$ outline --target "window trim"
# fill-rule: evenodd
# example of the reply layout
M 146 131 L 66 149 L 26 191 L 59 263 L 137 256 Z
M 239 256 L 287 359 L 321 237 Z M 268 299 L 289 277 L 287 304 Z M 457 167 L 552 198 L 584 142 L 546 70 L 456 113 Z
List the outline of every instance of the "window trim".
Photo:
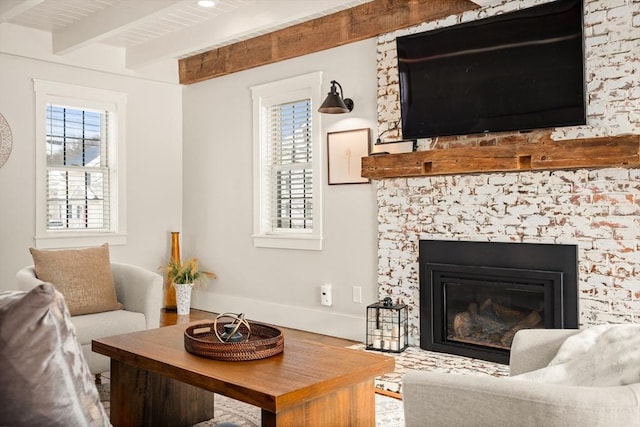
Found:
M 126 93 L 62 83 L 33 79 L 35 95 L 35 116 L 36 130 L 35 134 L 36 202 L 35 247 L 40 248 L 54 248 L 94 246 L 106 243 L 113 245 L 126 245 L 126 161 L 125 157 L 126 137 L 126 107 L 127 97 Z M 47 221 L 47 205 L 46 200 L 47 186 L 46 127 L 46 107 L 49 103 L 82 109 L 107 110 L 114 114 L 115 118 L 110 125 L 114 143 L 109 144 L 111 194 L 111 209 L 112 227 L 111 231 L 79 230 L 48 230 L 46 225 Z
M 253 243 L 255 247 L 308 250 L 322 250 L 322 174 L 321 161 L 323 154 L 323 148 L 321 142 L 321 125 L 320 114 L 317 110 L 316 106 L 320 105 L 321 99 L 322 72 L 315 72 L 295 77 L 251 87 L 253 106 L 253 153 L 254 157 L 253 202 Z M 312 141 L 313 156 L 312 160 L 313 210 L 313 230 L 285 230 L 275 233 L 265 227 L 263 218 L 266 213 L 265 198 L 264 165 L 264 147 L 266 135 L 261 131 L 264 127 L 266 118 L 265 109 L 272 105 L 289 102 L 300 98 L 301 94 L 305 97 L 311 98 Z

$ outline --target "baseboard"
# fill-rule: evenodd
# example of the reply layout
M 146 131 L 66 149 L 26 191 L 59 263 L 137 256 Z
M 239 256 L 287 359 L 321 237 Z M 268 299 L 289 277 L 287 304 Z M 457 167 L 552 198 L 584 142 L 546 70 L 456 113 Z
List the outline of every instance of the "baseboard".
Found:
M 365 329 L 366 321 L 365 316 L 356 316 L 275 303 L 235 296 L 215 294 L 204 292 L 194 291 L 192 299 L 192 308 L 220 313 L 227 312 L 237 313 L 242 311 L 248 319 L 301 330 L 337 337 L 363 342 L 365 338 Z

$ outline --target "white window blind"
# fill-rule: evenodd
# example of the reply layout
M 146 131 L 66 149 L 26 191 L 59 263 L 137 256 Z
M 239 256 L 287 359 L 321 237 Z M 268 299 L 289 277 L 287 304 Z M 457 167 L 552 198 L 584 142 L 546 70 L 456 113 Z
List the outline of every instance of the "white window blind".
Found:
M 267 227 L 273 232 L 288 230 L 313 230 L 313 145 L 311 99 L 302 100 L 269 106 L 267 110 L 267 136 L 268 144 L 266 159 L 268 165 L 265 169 L 267 186 L 266 191 L 269 200 L 267 213 L 264 217 Z
M 111 200 L 110 195 L 108 145 L 109 138 L 108 129 L 109 112 L 105 111 L 93 111 L 58 105 L 48 104 L 46 108 L 46 147 L 47 153 L 46 192 L 47 230 L 86 230 L 107 231 L 111 229 Z

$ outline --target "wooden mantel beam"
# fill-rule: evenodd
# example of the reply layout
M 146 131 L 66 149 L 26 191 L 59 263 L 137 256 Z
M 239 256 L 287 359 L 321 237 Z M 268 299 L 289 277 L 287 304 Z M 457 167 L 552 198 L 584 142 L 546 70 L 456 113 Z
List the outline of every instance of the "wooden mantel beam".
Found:
M 179 61 L 179 78 L 181 84 L 190 84 L 236 72 L 344 45 L 447 16 L 478 8 L 478 5 L 468 0 L 374 0 L 367 3 L 329 15 L 308 21 L 254 38 L 185 58 Z
M 516 172 L 542 170 L 618 167 L 640 167 L 640 135 L 626 135 L 624 136 L 578 139 L 557 141 L 545 140 L 537 142 L 516 142 L 504 145 L 439 149 L 399 154 L 388 154 L 362 157 L 362 177 L 374 179 L 496 172 Z

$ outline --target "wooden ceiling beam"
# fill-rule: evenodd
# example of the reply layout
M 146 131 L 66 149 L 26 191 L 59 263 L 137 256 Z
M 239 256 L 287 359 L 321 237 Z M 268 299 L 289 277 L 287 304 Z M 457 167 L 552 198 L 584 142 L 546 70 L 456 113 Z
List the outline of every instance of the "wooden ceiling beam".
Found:
M 329 15 L 291 26 L 277 31 L 179 60 L 179 76 L 181 84 L 190 84 L 248 69 L 336 47 L 374 37 L 400 29 L 478 8 L 478 5 L 468 0 L 375 0 L 364 4 Z

